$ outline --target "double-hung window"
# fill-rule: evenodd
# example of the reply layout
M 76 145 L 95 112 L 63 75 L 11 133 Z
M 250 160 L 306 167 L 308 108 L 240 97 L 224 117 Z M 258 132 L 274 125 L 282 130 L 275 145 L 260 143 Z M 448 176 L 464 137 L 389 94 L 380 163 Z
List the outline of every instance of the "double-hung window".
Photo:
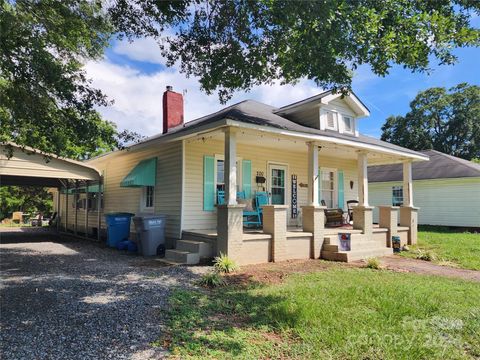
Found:
M 142 202 L 141 206 L 143 211 L 153 211 L 154 209 L 154 193 L 155 187 L 153 186 L 144 186 L 143 189 L 142 198 Z
M 225 163 L 223 155 L 215 155 L 215 187 L 216 191 L 225 191 Z M 242 162 L 240 158 L 237 158 L 236 165 L 237 173 L 236 171 L 237 185 L 237 192 L 242 188 Z
M 392 206 L 399 206 L 403 205 L 403 186 L 393 186 L 392 189 Z
M 321 170 L 321 200 L 325 201 L 327 208 L 335 208 L 335 172 L 330 170 Z

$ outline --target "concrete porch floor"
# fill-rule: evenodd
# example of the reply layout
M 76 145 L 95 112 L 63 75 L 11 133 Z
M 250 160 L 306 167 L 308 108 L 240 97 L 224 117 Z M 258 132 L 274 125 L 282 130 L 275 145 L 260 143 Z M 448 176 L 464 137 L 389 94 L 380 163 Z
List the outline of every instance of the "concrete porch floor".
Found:
M 271 239 L 271 234 L 265 234 L 261 228 L 255 229 L 243 228 L 243 240 L 250 240 Z M 216 240 L 218 234 L 216 229 L 194 229 L 190 230 L 184 230 L 183 234 L 187 236 L 190 235 L 199 236 L 213 240 Z M 353 229 L 353 226 L 348 224 L 340 227 L 325 228 L 324 236 L 338 235 L 340 233 L 360 234 L 363 231 Z M 312 236 L 312 232 L 304 232 L 301 227 L 287 227 L 287 238 L 301 237 L 308 236 Z M 374 224 L 373 228 L 373 232 L 386 232 L 389 230 L 385 228 L 380 228 L 378 224 Z M 403 227 L 399 226 L 398 230 L 408 230 L 408 227 Z
M 189 235 L 198 236 L 212 240 L 216 240 L 218 234 L 216 229 L 206 229 L 200 230 L 195 229 L 191 230 L 184 230 L 183 234 L 188 237 Z M 270 239 L 272 235 L 263 233 L 263 229 L 250 229 L 244 228 L 243 235 L 243 240 L 253 240 Z M 305 232 L 300 228 L 292 227 L 294 228 L 288 228 L 287 233 L 287 238 L 301 237 L 308 236 L 312 236 L 312 232 Z

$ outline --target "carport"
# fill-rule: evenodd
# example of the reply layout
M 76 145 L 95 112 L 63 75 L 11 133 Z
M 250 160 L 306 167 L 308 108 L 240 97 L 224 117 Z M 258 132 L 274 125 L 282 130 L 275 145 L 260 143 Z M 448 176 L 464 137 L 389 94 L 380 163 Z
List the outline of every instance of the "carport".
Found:
M 89 210 L 96 208 L 95 231 L 92 235 L 99 240 L 101 235 L 102 197 L 102 176 L 94 167 L 86 165 L 78 161 L 62 158 L 49 154 L 45 154 L 33 148 L 23 147 L 13 143 L 0 144 L 0 186 L 14 185 L 19 186 L 38 186 L 54 188 L 54 198 L 58 218 L 56 223 L 58 232 L 71 232 L 79 236 L 79 225 L 78 220 L 79 210 L 77 204 L 73 204 L 73 209 L 69 209 L 69 198 L 73 197 L 72 201 L 78 202 L 78 194 L 86 193 L 83 209 L 84 213 L 82 226 L 84 230 L 81 236 L 89 238 Z M 73 211 L 73 229 L 69 229 L 69 210 Z M 65 194 L 64 209 L 62 209 L 62 203 L 60 194 Z

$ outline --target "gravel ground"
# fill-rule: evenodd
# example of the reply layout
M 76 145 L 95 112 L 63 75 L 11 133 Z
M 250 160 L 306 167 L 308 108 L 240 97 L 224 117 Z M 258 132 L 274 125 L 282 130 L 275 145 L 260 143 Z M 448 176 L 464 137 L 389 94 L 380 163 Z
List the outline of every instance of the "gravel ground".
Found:
M 0 295 L 0 359 L 157 359 L 166 356 L 164 349 L 149 345 L 161 336 L 164 319 L 163 312 L 171 289 L 178 286 L 185 287 L 191 286 L 193 280 L 209 268 L 202 267 L 165 266 L 160 262 L 124 253 L 85 241 L 67 240 L 36 239 L 30 242 L 20 242 L 16 239 L 9 241 L 3 232 L 0 247 L 0 268 L 1 272 Z

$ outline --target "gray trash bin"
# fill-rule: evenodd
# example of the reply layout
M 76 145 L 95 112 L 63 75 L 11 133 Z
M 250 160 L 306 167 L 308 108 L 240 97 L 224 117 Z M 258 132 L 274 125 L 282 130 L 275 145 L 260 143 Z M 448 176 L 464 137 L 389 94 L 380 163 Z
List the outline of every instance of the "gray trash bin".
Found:
M 138 216 L 133 218 L 137 235 L 137 244 L 139 248 L 138 252 L 144 256 L 155 256 L 160 245 L 163 245 L 163 250 L 165 246 L 165 229 L 166 215 L 146 215 L 144 216 Z

